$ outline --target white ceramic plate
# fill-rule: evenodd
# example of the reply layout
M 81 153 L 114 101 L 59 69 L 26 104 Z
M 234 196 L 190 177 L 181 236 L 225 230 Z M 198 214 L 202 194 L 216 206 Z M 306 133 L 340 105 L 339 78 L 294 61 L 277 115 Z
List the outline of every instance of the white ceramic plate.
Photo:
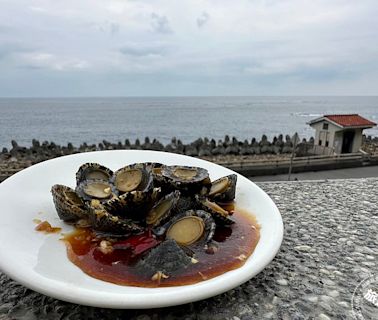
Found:
M 65 244 L 59 240 L 60 234 L 46 234 L 34 231 L 35 225 L 33 219 L 47 220 L 54 226 L 61 226 L 64 232 L 71 231 L 70 227 L 61 222 L 57 216 L 50 191 L 52 185 L 59 183 L 73 187 L 75 186 L 75 173 L 80 165 L 86 162 L 98 162 L 114 170 L 131 163 L 140 162 L 158 162 L 171 165 L 175 164 L 202 167 L 208 169 L 212 180 L 235 172 L 221 166 L 195 158 L 169 153 L 149 151 L 131 151 L 119 150 L 83 153 L 58 158 L 43 162 L 21 171 L 0 184 L 0 269 L 16 281 L 36 291 L 62 300 L 85 305 L 113 308 L 152 308 L 183 304 L 211 297 L 231 289 L 249 280 L 269 264 L 279 249 L 283 236 L 283 223 L 278 209 L 266 193 L 245 177 L 238 175 L 236 198 L 236 205 L 254 213 L 261 227 L 261 238 L 254 252 L 242 267 L 206 281 L 191 285 L 162 288 L 143 288 L 117 285 L 98 280 L 87 275 L 67 259 Z

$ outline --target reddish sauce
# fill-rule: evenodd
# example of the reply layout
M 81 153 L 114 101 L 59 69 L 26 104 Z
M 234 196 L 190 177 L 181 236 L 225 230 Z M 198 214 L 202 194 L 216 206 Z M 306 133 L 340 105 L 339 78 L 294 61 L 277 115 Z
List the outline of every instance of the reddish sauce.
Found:
M 47 221 L 42 221 L 44 222 L 40 222 L 35 228 L 36 231 L 42 231 L 46 233 L 57 233 L 61 231 L 61 228 L 59 227 L 52 227 L 50 223 Z
M 211 254 L 205 252 L 203 247 L 194 249 L 197 263 L 192 263 L 185 269 L 172 274 L 158 282 L 151 279 L 151 275 L 145 275 L 137 274 L 135 264 L 146 251 L 160 243 L 147 231 L 140 235 L 112 243 L 112 249 L 108 251 L 101 249 L 101 240 L 96 238 L 90 229 L 76 229 L 73 233 L 65 235 L 63 239 L 66 243 L 68 256 L 70 260 L 87 274 L 98 279 L 117 284 L 143 287 L 174 286 L 192 284 L 215 277 L 228 271 L 241 267 L 254 250 L 259 240 L 260 234 L 258 225 L 254 218 L 241 210 L 235 210 L 233 217 L 236 223 L 229 227 L 217 227 L 213 240 L 217 243 L 218 250 Z

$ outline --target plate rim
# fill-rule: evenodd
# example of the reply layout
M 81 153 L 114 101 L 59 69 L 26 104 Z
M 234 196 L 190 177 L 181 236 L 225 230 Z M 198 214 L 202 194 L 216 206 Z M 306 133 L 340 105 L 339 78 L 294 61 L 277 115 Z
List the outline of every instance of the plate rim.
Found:
M 114 293 L 106 292 L 107 300 L 97 294 L 93 295 L 93 290 L 86 288 L 79 288 L 86 294 L 82 296 L 72 295 L 68 287 L 63 291 L 55 293 L 56 285 L 60 286 L 62 282 L 50 278 L 47 282 L 41 275 L 42 284 L 36 279 L 29 280 L 22 276 L 22 274 L 15 271 L 18 268 L 11 268 L 2 257 L 3 255 L 0 249 L 0 270 L 12 279 L 26 287 L 43 294 L 57 299 L 77 304 L 98 307 L 102 307 L 118 309 L 141 309 L 173 306 L 201 300 L 215 296 L 230 290 L 246 282 L 254 277 L 270 264 L 280 249 L 283 239 L 284 227 L 282 217 L 279 210 L 273 200 L 257 185 L 242 175 L 230 169 L 209 161 L 189 156 L 166 152 L 147 150 L 105 150 L 103 151 L 94 151 L 68 155 L 43 161 L 20 171 L 0 183 L 0 196 L 4 187 L 11 181 L 22 178 L 22 174 L 27 174 L 35 168 L 46 165 L 46 163 L 57 162 L 61 159 L 89 156 L 100 153 L 102 154 L 107 153 L 111 154 L 118 153 L 141 153 L 154 155 L 159 154 L 165 157 L 185 157 L 195 159 L 200 162 L 205 162 L 210 166 L 220 167 L 230 172 L 237 174 L 239 178 L 247 180 L 268 202 L 276 215 L 278 220 L 278 227 L 274 241 L 272 250 L 265 254 L 265 262 L 249 274 L 245 274 L 236 281 L 229 282 L 225 281 L 221 286 L 211 290 L 202 290 L 202 286 L 207 286 L 208 281 L 213 281 L 218 277 L 237 272 L 242 268 L 232 270 L 206 281 L 190 285 L 156 288 L 143 288 L 153 296 L 159 293 L 160 299 L 153 300 L 146 303 L 137 293 L 134 297 L 127 293 L 123 294 L 128 298 L 125 302 L 122 298 L 113 300 L 108 298 L 120 298 L 120 293 Z M 191 289 L 196 292 L 196 296 L 190 295 L 189 299 L 186 291 Z M 124 286 L 130 288 L 135 288 L 131 286 Z M 171 297 L 168 299 L 164 296 Z M 172 297 L 172 292 L 175 293 Z

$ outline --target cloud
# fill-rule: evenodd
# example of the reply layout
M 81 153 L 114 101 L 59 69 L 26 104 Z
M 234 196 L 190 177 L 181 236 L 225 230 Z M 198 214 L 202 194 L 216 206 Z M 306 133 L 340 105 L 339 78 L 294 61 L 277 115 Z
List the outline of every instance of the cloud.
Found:
M 120 30 L 120 25 L 117 23 L 110 23 L 110 33 L 113 35 L 118 34 Z
M 8 95 L 7 90 L 13 86 L 15 90 L 22 85 L 26 92 L 33 85 L 33 94 L 38 91 L 32 77 L 38 77 L 42 94 L 44 86 L 51 86 L 50 79 L 60 78 L 60 90 L 68 95 L 74 94 L 71 84 L 80 76 L 87 79 L 96 77 L 97 84 L 93 94 L 98 95 L 109 93 L 117 95 L 136 93 L 125 92 L 123 81 L 134 81 L 138 94 L 163 95 L 168 93 L 194 95 L 199 94 L 251 94 L 251 87 L 270 94 L 290 92 L 320 94 L 320 89 L 329 94 L 334 88 L 337 93 L 344 87 L 354 89 L 345 93 L 362 94 L 368 91 L 377 93 L 378 71 L 377 55 L 378 51 L 378 11 L 377 0 L 350 1 L 344 0 L 329 1 L 325 0 L 253 0 L 217 1 L 216 6 L 213 0 L 152 1 L 138 0 L 67 0 L 63 1 L 43 0 L 14 0 L 3 2 L 0 12 L 0 95 Z M 107 80 L 114 75 L 120 85 L 114 86 Z
M 50 53 L 42 52 L 30 52 L 26 53 L 22 53 L 19 57 L 21 62 L 21 67 L 29 69 L 50 69 L 56 71 L 78 70 L 82 69 L 86 69 L 89 67 L 89 63 L 87 61 L 75 58 L 61 57 Z
M 7 58 L 10 58 L 16 54 L 26 52 L 30 50 L 30 48 L 28 49 L 18 43 L 10 42 L 6 43 L 4 43 L 0 44 L 0 60 L 3 60 Z
M 156 56 L 162 56 L 166 55 L 169 51 L 169 50 L 168 46 L 161 43 L 128 43 L 121 47 L 119 50 L 122 54 L 129 56 L 137 57 Z
M 105 23 L 100 24 L 97 26 L 96 26 L 101 32 L 108 33 L 113 36 L 119 34 L 120 32 L 120 24 L 115 22 L 106 21 Z
M 172 29 L 171 28 L 167 17 L 163 15 L 159 15 L 155 13 L 152 13 L 151 16 L 151 25 L 154 31 L 158 33 L 167 34 L 173 33 Z
M 204 12 L 197 18 L 196 23 L 197 21 L 197 25 L 200 29 L 201 28 L 208 23 L 208 22 L 210 18 L 209 14 L 206 12 Z

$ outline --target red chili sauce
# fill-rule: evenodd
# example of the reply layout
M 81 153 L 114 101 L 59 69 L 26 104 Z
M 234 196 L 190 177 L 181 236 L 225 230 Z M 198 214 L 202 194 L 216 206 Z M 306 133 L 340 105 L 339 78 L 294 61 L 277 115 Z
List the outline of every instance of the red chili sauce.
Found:
M 259 226 L 254 218 L 249 214 L 237 208 L 233 215 L 234 224 L 229 227 L 217 227 L 213 239 L 219 249 L 207 254 L 203 247 L 194 248 L 196 262 L 192 263 L 185 269 L 181 269 L 163 278 L 159 281 L 152 280 L 151 275 L 146 276 L 137 272 L 135 265 L 145 252 L 160 242 L 152 236 L 150 231 L 121 240 L 112 243 L 112 250 L 101 248 L 101 242 L 90 229 L 77 229 L 72 233 L 65 235 L 63 239 L 66 243 L 68 257 L 73 263 L 90 276 L 105 281 L 117 284 L 142 287 L 175 286 L 192 284 L 212 278 L 234 269 L 241 267 L 253 252 L 260 238 Z

